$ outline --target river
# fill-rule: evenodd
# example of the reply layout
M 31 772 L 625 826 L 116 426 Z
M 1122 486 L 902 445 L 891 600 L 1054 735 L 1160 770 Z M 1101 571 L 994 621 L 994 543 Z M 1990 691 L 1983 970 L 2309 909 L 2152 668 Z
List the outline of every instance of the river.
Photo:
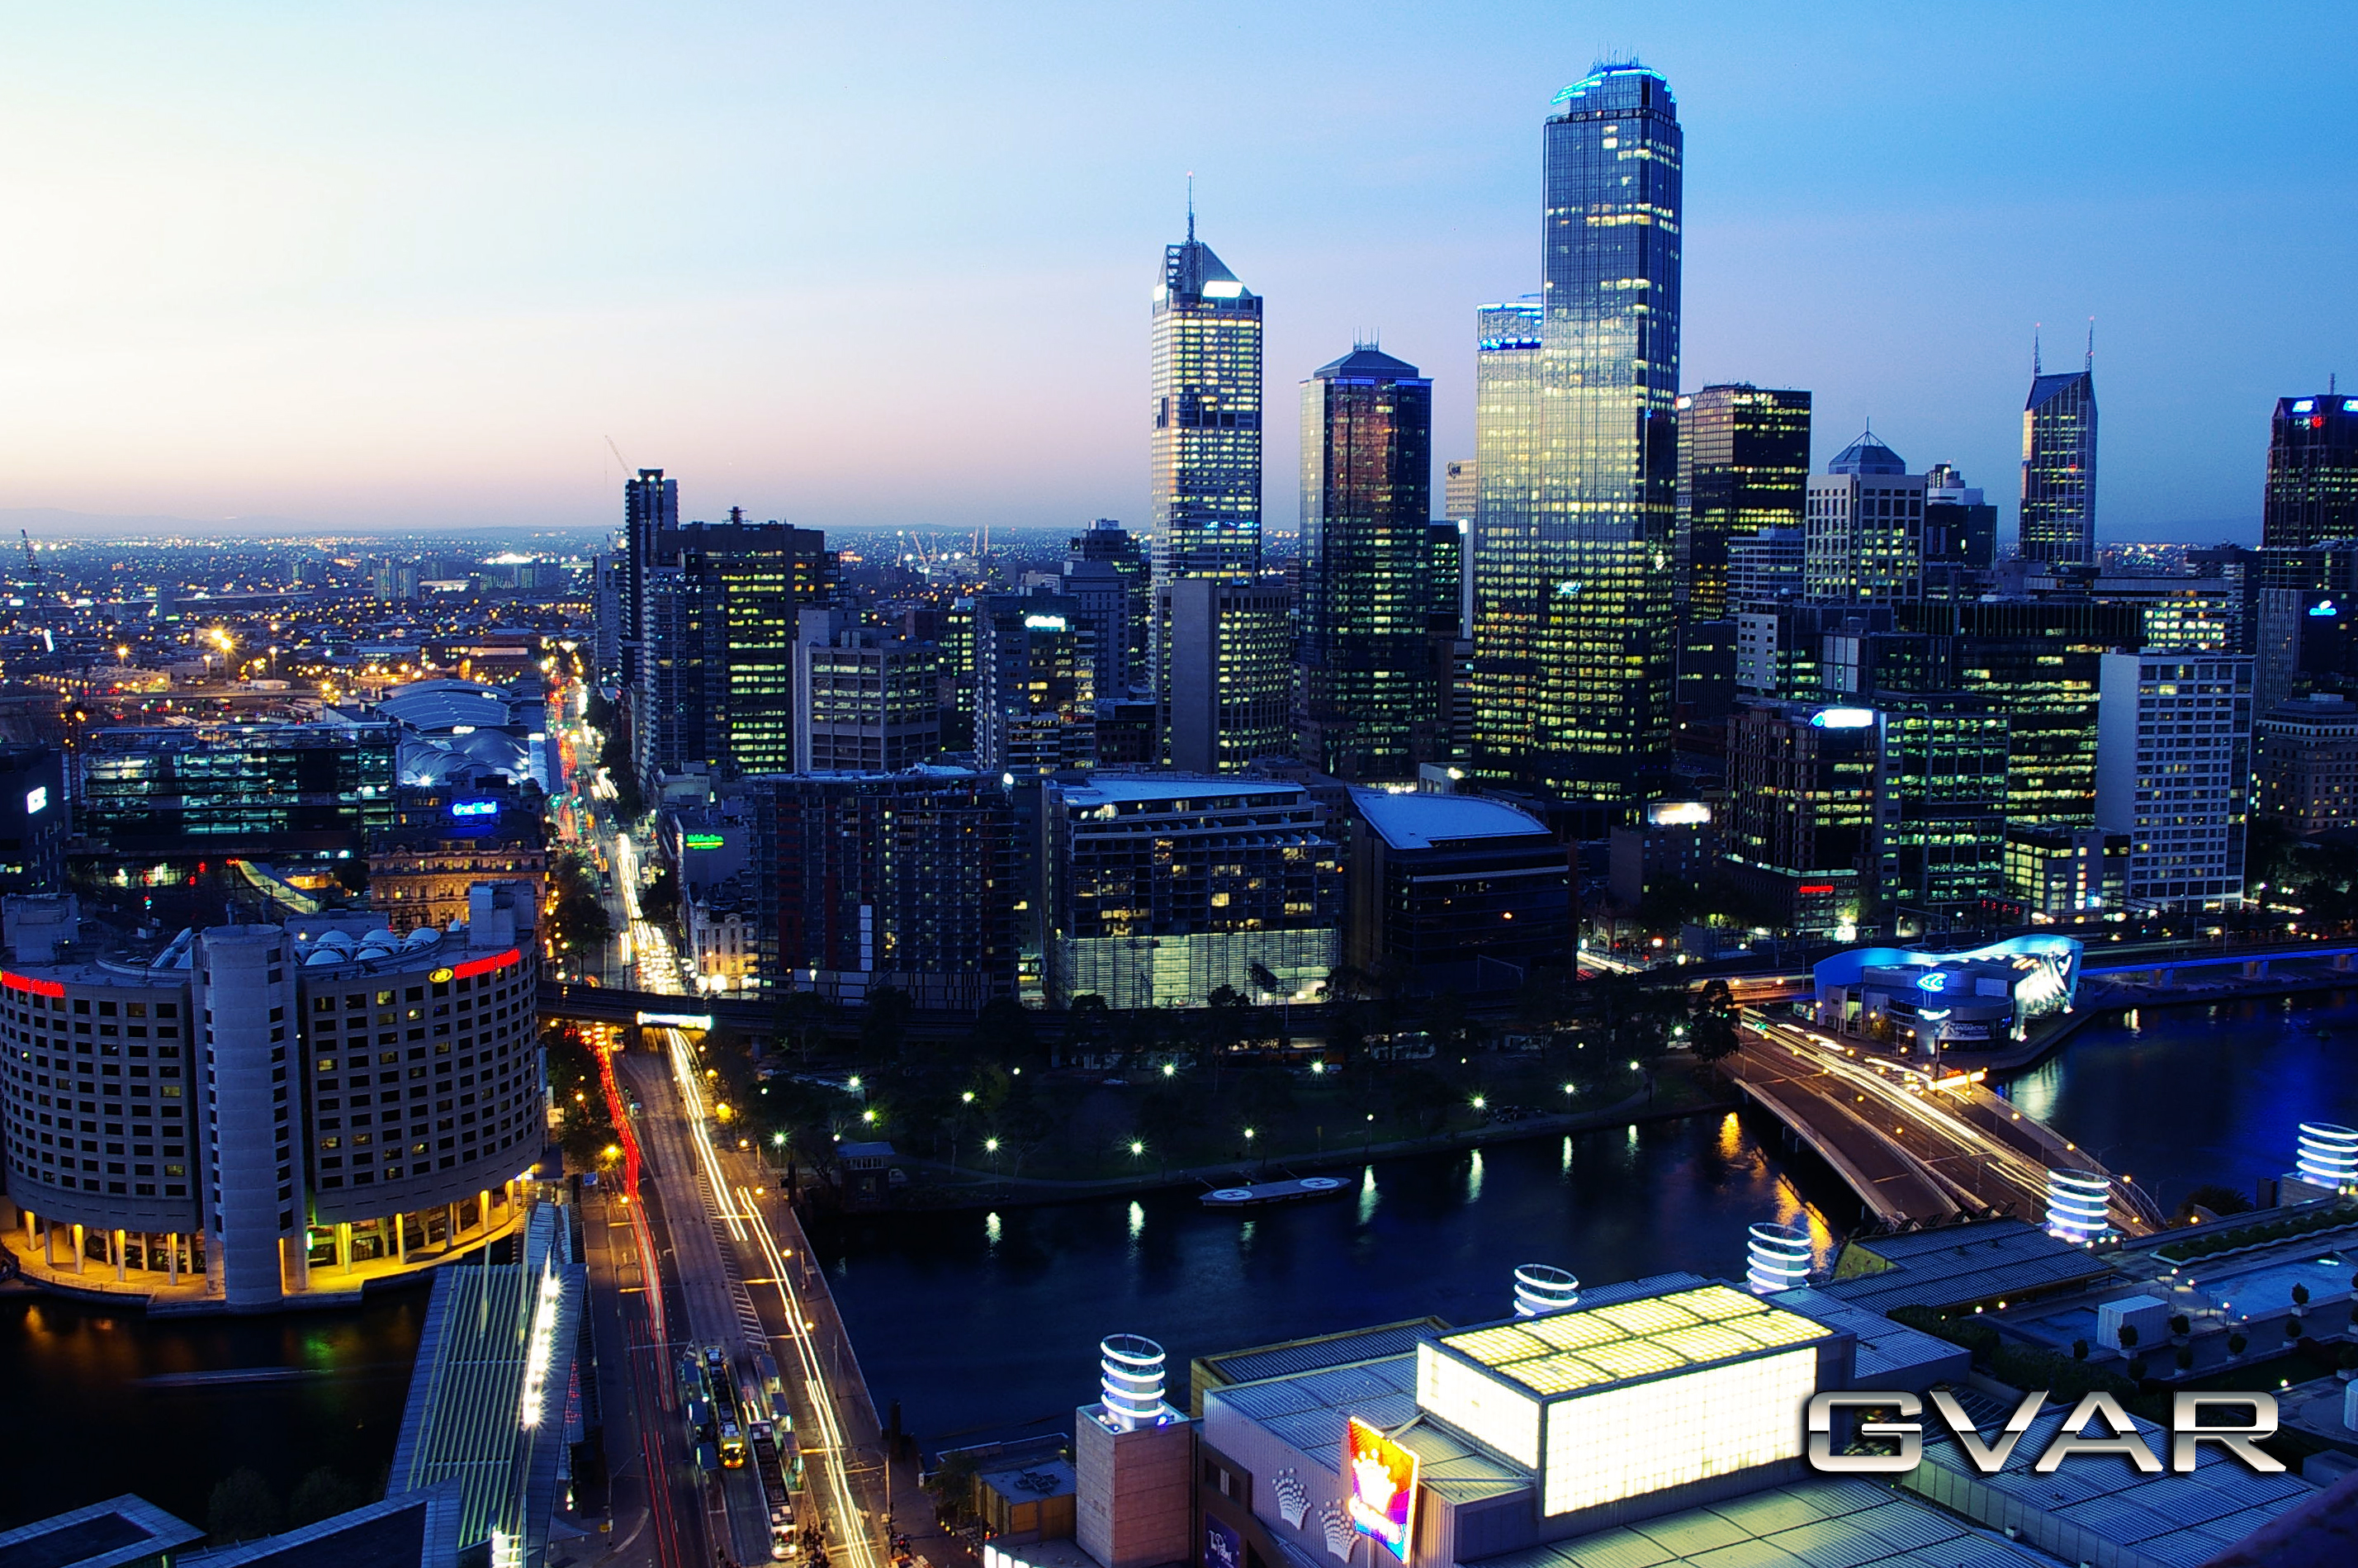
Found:
M 813 1237 L 881 1411 L 898 1400 L 905 1426 L 929 1449 L 1069 1424 L 1072 1408 L 1096 1398 L 1095 1344 L 1109 1332 L 1141 1333 L 1164 1344 L 1181 1403 L 1189 1357 L 1433 1314 L 1459 1324 L 1506 1315 L 1514 1264 L 1551 1262 L 1600 1283 L 1678 1269 L 1740 1278 L 1747 1224 L 1806 1214 L 1823 1251 L 1858 1214 L 1855 1201 L 1815 1160 L 1786 1158 L 1773 1125 L 1748 1113 L 1494 1145 L 1485 1150 L 1377 1161 L 1355 1173 L 1350 1197 L 1243 1216 L 1207 1212 L 1186 1192 L 979 1213 L 839 1218 L 817 1224 Z M 2175 1206 L 2195 1184 L 2215 1181 L 2249 1194 L 2255 1177 L 2288 1168 L 2296 1123 L 2309 1118 L 2358 1124 L 2358 995 L 2178 1008 L 2096 1022 L 2012 1087 L 2017 1101 Z
M 1096 1397 L 1095 1343 L 1108 1332 L 1141 1332 L 1165 1344 L 1182 1400 L 1188 1357 L 1431 1314 L 1466 1323 L 1505 1314 L 1514 1264 L 1548 1261 L 1599 1283 L 1676 1269 L 1740 1275 L 1746 1226 L 1757 1219 L 1806 1217 L 1823 1249 L 1856 1214 L 1855 1202 L 1815 1162 L 1784 1158 L 1768 1122 L 1720 1115 L 1376 1162 L 1356 1172 L 1347 1197 L 1242 1217 L 1207 1213 L 1184 1191 L 1005 1210 L 834 1219 L 814 1234 L 880 1409 L 900 1400 L 905 1425 L 930 1449 L 1068 1423 L 1073 1408 Z M 373 1487 L 391 1459 L 426 1304 L 422 1286 L 352 1310 L 265 1318 L 168 1319 L 25 1296 L 0 1299 L 0 1530 L 129 1490 L 201 1524 L 214 1483 L 241 1465 L 261 1471 L 283 1502 L 302 1476 L 321 1465 Z M 2017 1101 L 2175 1206 L 2194 1184 L 2213 1181 L 2249 1193 L 2254 1178 L 2287 1169 L 2299 1119 L 2358 1120 L 2358 993 L 2158 1011 L 2097 1022 L 2012 1086 Z M 177 1380 L 239 1369 L 301 1372 L 267 1381 Z

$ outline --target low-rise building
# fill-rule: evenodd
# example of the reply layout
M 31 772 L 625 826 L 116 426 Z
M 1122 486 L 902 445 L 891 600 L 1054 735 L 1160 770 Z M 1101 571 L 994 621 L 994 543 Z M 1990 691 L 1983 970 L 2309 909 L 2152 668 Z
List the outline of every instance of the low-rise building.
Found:
M 1532 964 L 1573 956 L 1574 903 L 1568 851 L 1540 821 L 1508 804 L 1477 796 L 1354 789 L 1347 959 L 1366 973 L 1391 975 L 1416 990 L 1508 990 L 1521 983 Z

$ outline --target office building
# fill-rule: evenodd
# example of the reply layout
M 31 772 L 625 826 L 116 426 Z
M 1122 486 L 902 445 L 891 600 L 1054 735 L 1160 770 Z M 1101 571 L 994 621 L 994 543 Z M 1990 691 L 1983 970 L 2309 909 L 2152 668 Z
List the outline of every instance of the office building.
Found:
M 536 1042 L 535 901 L 521 886 L 477 884 L 465 924 L 395 940 L 370 915 L 314 915 L 289 925 L 232 925 L 182 932 L 160 947 L 135 948 L 80 921 L 70 897 L 10 901 L 8 985 L 0 999 L 16 1048 L 0 1073 L 11 1195 L 20 1214 L 27 1267 L 64 1280 L 102 1271 L 130 1293 L 261 1311 L 311 1292 L 350 1292 L 356 1263 L 376 1275 L 445 1257 L 500 1229 L 514 1210 L 514 1184 L 543 1152 L 546 1122 Z
M 1677 597 L 1682 613 L 1695 621 L 1721 619 L 1730 608 L 1729 552 L 1732 544 L 1768 530 L 1801 528 L 1810 465 L 1811 395 L 1807 391 L 1759 388 L 1748 384 L 1712 384 L 1676 400 L 1679 449 L 1676 546 Z
M 982 771 L 1032 776 L 1095 764 L 1096 648 L 1093 629 L 1061 595 L 1042 587 L 1026 593 L 992 595 L 980 601 L 976 614 L 976 751 Z
M 1197 578 L 1156 584 L 1158 645 L 1164 651 L 1156 692 L 1166 759 L 1174 768 L 1198 774 L 1239 771 L 1259 757 L 1293 755 L 1295 744 L 1292 717 L 1293 596 L 1280 578 L 1235 582 Z
M 2021 589 L 2032 599 L 2071 601 L 2085 599 L 2100 603 L 2134 605 L 2140 614 L 2142 646 L 2201 649 L 2215 652 L 2244 652 L 2244 605 L 2247 591 L 2241 580 L 2217 576 L 2142 576 L 2118 572 L 2077 570 L 2062 574 L 2025 573 Z
M 693 772 L 779 773 L 794 767 L 795 716 L 795 649 L 801 608 L 833 600 L 838 562 L 819 532 L 778 524 L 749 524 L 734 507 L 726 524 L 693 523 L 656 532 L 644 572 L 642 622 L 644 636 L 635 720 L 641 784 L 653 793 L 660 777 Z
M 1480 312 L 1476 427 L 1481 497 L 1476 529 L 1476 771 L 1568 798 L 1621 800 L 1669 758 L 1673 664 L 1671 549 L 1676 494 L 1682 137 L 1666 81 L 1642 66 L 1607 64 L 1559 93 L 1544 129 L 1543 305 L 1487 307 Z
M 1675 909 L 1693 903 L 1707 880 L 1716 873 L 1720 854 L 1717 819 L 1724 810 L 1724 803 L 1693 798 L 1649 802 L 1639 823 L 1613 827 L 1608 838 L 1608 889 L 1615 903 L 1644 920 L 1667 904 Z
M 1462 519 L 1433 522 L 1426 531 L 1427 613 L 1429 629 L 1444 630 L 1455 638 L 1470 637 L 1471 606 L 1470 542 L 1471 524 Z
M 1569 962 L 1574 949 L 1575 905 L 1567 849 L 1538 819 L 1506 803 L 1471 795 L 1388 793 L 1359 788 L 1353 790 L 1345 959 L 1365 973 L 1398 975 L 1412 989 L 1434 993 L 1493 991 L 1519 987 L 1535 963 Z
M 799 694 L 793 772 L 895 773 L 931 761 L 942 744 L 941 650 L 934 644 L 896 635 L 882 628 L 859 625 L 856 613 L 839 609 L 805 608 L 799 613 L 794 687 Z
M 2131 837 L 2093 828 L 2056 827 L 2012 822 L 2006 828 L 2004 850 L 2008 893 L 2036 923 L 2079 922 L 2124 908 Z
M 2313 547 L 2330 541 L 2358 539 L 2358 399 L 2330 391 L 2325 395 L 2279 399 L 2272 418 L 2263 524 L 2263 549 Z
M 37 745 L 0 746 L 0 893 L 44 893 L 64 891 L 70 813 L 60 753 L 53 747 Z
M 2036 373 L 2024 412 L 2021 498 L 2018 524 L 2020 555 L 2026 561 L 2051 566 L 2094 566 L 2097 419 L 2092 368 L 2081 372 L 2053 375 Z
M 1444 514 L 1448 520 L 1470 524 L 1478 510 L 1479 492 L 1478 463 L 1475 459 L 1448 460 L 1444 466 Z
M 1150 675 L 1152 580 L 1147 546 L 1113 519 L 1096 519 L 1087 531 L 1069 539 L 1068 561 L 1109 564 L 1120 576 L 1126 590 L 1123 611 L 1125 620 L 1114 684 L 1100 690 L 1100 698 L 1147 684 Z
M 1363 344 L 1317 370 L 1302 384 L 1302 581 L 1297 655 L 1301 671 L 1300 755 L 1323 773 L 1352 780 L 1405 779 L 1435 753 L 1439 696 L 1427 639 L 1435 583 L 1429 544 L 1432 386 L 1411 364 Z
M 2320 692 L 2263 712 L 2255 724 L 2253 816 L 2269 818 L 2296 834 L 2311 835 L 2358 825 L 2358 704 L 2339 694 Z
M 1154 290 L 1151 335 L 1152 421 L 1150 492 L 1155 584 L 1187 577 L 1249 577 L 1260 571 L 1262 385 L 1262 304 L 1195 235 L 1191 209 L 1186 243 L 1167 247 L 1161 281 Z
M 2148 650 L 2104 654 L 2095 827 L 2131 838 L 2125 898 L 2132 910 L 2163 913 L 2223 911 L 2240 907 L 2244 895 L 2246 827 L 2251 776 L 2254 670 L 2252 657 Z
M 1733 883 L 1748 901 L 1753 923 L 1805 935 L 1851 941 L 1874 905 L 1877 889 L 1870 869 L 1878 767 L 1877 715 L 1866 709 L 1764 701 L 1740 704 L 1727 722 L 1728 800 L 1722 836 L 1723 863 Z
M 1017 827 L 1011 791 L 998 776 L 930 766 L 895 774 L 772 775 L 745 781 L 750 866 L 754 866 L 751 969 L 769 990 L 813 989 L 833 1001 L 861 1005 L 882 986 L 903 991 L 918 1008 L 970 1010 L 1015 992 L 1018 954 Z
M 1869 432 L 1850 444 L 1830 464 L 1827 473 L 1807 478 L 1803 593 L 1808 599 L 1848 604 L 1894 606 L 1923 598 L 1923 526 L 1926 483 L 1924 476 L 1907 474 L 1904 460 Z
M 1921 557 L 1928 567 L 1956 567 L 1977 572 L 1989 570 L 1994 566 L 1996 536 L 1996 506 L 1985 502 L 1982 489 L 1966 486 L 1959 470 L 1952 464 L 1935 463 L 1926 471 Z
M 236 722 L 183 727 L 119 728 L 91 731 L 81 740 L 76 822 L 79 849 L 117 863 L 190 864 L 254 856 L 279 862 L 327 862 L 360 854 L 369 833 L 391 826 L 394 810 L 397 730 L 390 721 Z
M 1043 815 L 1046 832 L 1047 994 L 1055 1006 L 1092 993 L 1118 1010 L 1202 1006 L 1222 987 L 1257 1002 L 1309 999 L 1337 964 L 1345 910 L 1342 853 L 1321 806 L 1303 784 L 1277 781 L 1158 775 L 1107 776 L 1044 785 Z
M 1766 527 L 1754 534 L 1730 540 L 1727 548 L 1726 598 L 1732 614 L 1801 596 L 1804 590 L 1807 536 L 1803 527 Z
M 1130 580 L 1114 562 L 1069 558 L 1061 564 L 1058 576 L 1040 581 L 1061 596 L 1067 614 L 1086 628 L 1093 651 L 1093 691 L 1099 705 L 1118 700 L 1131 690 L 1130 666 L 1127 649 L 1134 613 Z M 1027 574 L 1026 582 L 1031 583 L 1035 574 Z
M 1993 922 L 1996 904 L 2007 894 L 2005 835 L 2010 749 L 2008 719 L 1985 698 L 1948 695 L 1886 694 L 1876 704 L 1876 806 L 1872 848 L 1878 882 L 1876 921 L 1889 935 L 1907 939 L 1974 928 Z
M 911 611 L 904 620 L 904 635 L 938 643 L 942 656 L 943 729 L 942 744 L 946 751 L 969 751 L 975 743 L 977 702 L 980 687 L 976 658 L 979 611 L 975 599 L 960 597 L 938 611 Z

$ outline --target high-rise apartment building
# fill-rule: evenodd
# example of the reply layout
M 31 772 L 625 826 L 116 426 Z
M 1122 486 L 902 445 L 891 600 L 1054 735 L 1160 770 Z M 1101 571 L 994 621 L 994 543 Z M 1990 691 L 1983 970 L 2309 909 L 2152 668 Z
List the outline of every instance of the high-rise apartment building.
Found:
M 2254 673 L 2252 657 L 2150 649 L 2104 655 L 2095 826 L 2108 832 L 2131 836 L 2125 897 L 2132 909 L 2154 912 L 2217 912 L 2240 907 L 2244 891 L 2245 841 L 2251 777 Z
M 1261 503 L 1262 304 L 1196 236 L 1191 211 L 1186 243 L 1167 247 L 1162 279 L 1154 291 L 1151 340 L 1151 496 L 1154 579 L 1158 582 L 1186 577 L 1249 577 L 1260 570 Z
M 2009 720 L 1985 697 L 1948 694 L 1889 695 L 1877 703 L 1876 810 L 1872 849 L 1877 883 L 1877 922 L 1888 934 L 1911 938 L 1973 927 L 1982 921 L 1981 904 L 2006 896 L 2006 837 Z
M 1507 346 L 1520 310 L 1492 307 L 1482 311 L 1480 374 L 1501 384 L 1477 390 L 1477 451 L 1482 495 L 1476 527 L 1477 770 L 1572 798 L 1618 799 L 1669 757 L 1674 654 L 1671 548 L 1676 494 L 1682 135 L 1665 79 L 1637 64 L 1607 64 L 1562 92 L 1544 127 L 1542 277 L 1536 370 L 1524 397 L 1507 389 L 1523 351 Z
M 2080 372 L 2051 375 L 2036 373 L 2023 416 L 2023 448 L 2019 535 L 2020 554 L 2028 561 L 2050 565 L 2094 565 L 2097 415 L 2091 368 Z
M 1478 509 L 1479 492 L 1478 463 L 1475 459 L 1449 460 L 1444 466 L 1444 515 L 1449 520 L 1470 523 Z
M 1781 702 L 1741 704 L 1727 720 L 1728 801 L 1722 844 L 1727 873 L 1771 925 L 1810 935 L 1852 940 L 1874 902 L 1875 881 L 1867 872 L 1877 808 L 1877 726 L 1872 710 Z
M 1117 685 L 1109 689 L 1115 693 L 1146 683 L 1149 677 L 1151 640 L 1152 578 L 1147 546 L 1113 519 L 1095 519 L 1087 531 L 1068 540 L 1068 560 L 1075 562 L 1100 562 L 1111 566 L 1120 577 L 1126 589 L 1124 633 L 1120 647 Z
M 1800 528 L 1810 467 L 1811 395 L 1807 391 L 1759 388 L 1748 384 L 1712 384 L 1676 400 L 1679 455 L 1675 551 L 1678 603 L 1690 621 L 1720 620 L 1729 610 L 1728 552 L 1732 543 L 1770 528 Z
M 618 615 L 615 637 L 621 679 L 626 695 L 639 690 L 646 632 L 644 621 L 647 579 L 656 558 L 659 535 L 678 526 L 677 481 L 667 479 L 660 468 L 640 470 L 635 479 L 625 481 L 625 513 L 622 550 L 618 554 L 615 606 Z
M 1166 759 L 1172 767 L 1195 773 L 1238 772 L 1258 757 L 1294 753 L 1292 708 L 1294 599 L 1281 578 L 1265 577 L 1249 582 L 1190 578 L 1156 584 L 1157 643 L 1163 651 L 1157 694 Z
M 2330 540 L 2358 538 L 2358 399 L 2330 391 L 2325 395 L 2279 399 L 2273 416 L 2263 520 L 2263 548 L 2312 547 Z
M 1912 602 L 1923 597 L 1923 525 L 1926 481 L 1923 475 L 1909 475 L 1898 455 L 1869 433 L 1862 435 L 1833 460 L 1825 474 L 1808 476 L 1803 590 L 1806 598 L 1832 602 L 1884 606 Z
M 776 523 L 751 524 L 733 507 L 725 524 L 697 523 L 655 529 L 636 574 L 641 587 L 637 618 L 642 633 L 633 725 L 641 785 L 652 789 L 659 776 L 691 771 L 791 772 L 795 765 L 795 646 L 801 608 L 833 599 L 838 562 L 821 533 Z
M 976 752 L 984 772 L 1032 776 L 1093 765 L 1096 759 L 1095 701 L 1096 645 L 1093 627 L 1061 595 L 1044 588 L 1027 593 L 988 596 L 978 605 L 976 648 Z
M 930 761 L 940 747 L 943 706 L 940 685 L 942 655 L 936 644 L 899 636 L 881 628 L 859 625 L 855 612 L 833 608 L 805 608 L 800 613 L 795 655 L 795 688 L 799 694 L 794 772 L 897 773 Z
M 1300 755 L 1325 773 L 1354 780 L 1405 779 L 1436 749 L 1437 685 L 1427 640 L 1433 582 L 1429 551 L 1432 388 L 1413 366 L 1371 347 L 1360 346 L 1314 372 L 1302 385 L 1302 592 L 1297 648 L 1301 669 Z

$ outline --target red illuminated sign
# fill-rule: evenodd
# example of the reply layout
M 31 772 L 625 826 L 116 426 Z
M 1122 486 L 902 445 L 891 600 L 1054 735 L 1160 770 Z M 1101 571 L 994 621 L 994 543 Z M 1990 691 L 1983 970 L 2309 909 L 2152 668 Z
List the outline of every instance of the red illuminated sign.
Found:
M 1827 895 L 1834 892 L 1835 889 L 1834 884 L 1827 883 L 1800 884 L 1795 891 L 1801 896 Z
M 471 960 L 454 967 L 453 973 L 456 978 L 467 978 L 494 971 L 520 962 L 520 951 L 513 948 L 502 954 L 483 958 Z
M 0 971 L 0 984 L 10 989 L 26 991 L 54 998 L 62 998 L 66 988 L 59 982 L 39 979 Z

